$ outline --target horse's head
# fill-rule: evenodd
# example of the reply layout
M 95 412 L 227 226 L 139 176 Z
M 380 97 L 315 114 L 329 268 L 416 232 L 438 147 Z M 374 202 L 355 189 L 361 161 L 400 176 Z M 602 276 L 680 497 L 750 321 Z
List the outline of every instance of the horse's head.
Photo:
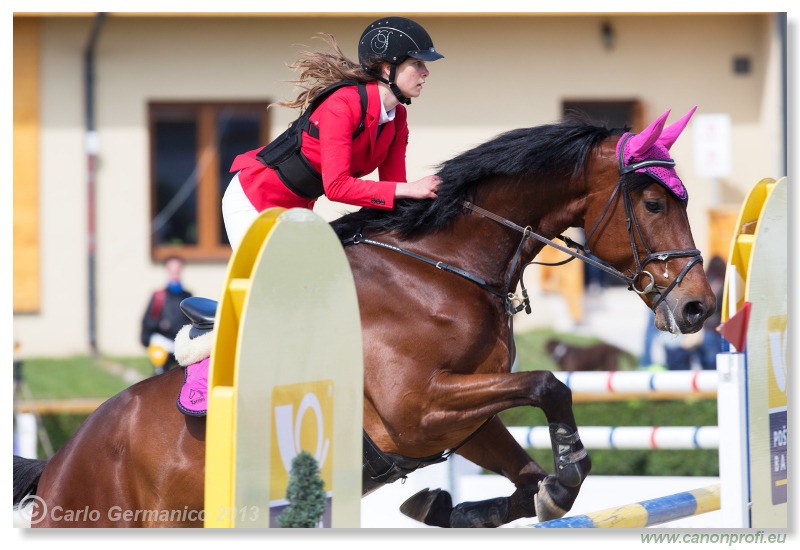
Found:
M 612 167 L 610 150 L 602 148 L 599 158 L 609 167 L 602 172 L 609 175 L 589 183 L 585 224 L 588 248 L 596 255 L 628 276 L 630 285 L 655 312 L 657 328 L 675 333 L 692 333 L 702 328 L 703 321 L 715 310 L 715 297 L 707 281 L 699 251 L 695 247 L 686 210 L 687 192 L 676 172 L 669 151 L 697 108 L 670 126 L 664 129 L 669 110 L 639 134 L 624 133 L 617 143 Z

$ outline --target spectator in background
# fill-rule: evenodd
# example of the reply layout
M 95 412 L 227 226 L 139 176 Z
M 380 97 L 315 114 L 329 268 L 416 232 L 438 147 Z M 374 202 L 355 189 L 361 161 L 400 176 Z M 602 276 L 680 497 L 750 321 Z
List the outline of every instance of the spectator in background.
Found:
M 716 298 L 716 307 L 714 313 L 705 320 L 703 330 L 703 342 L 701 346 L 700 359 L 701 366 L 705 370 L 716 370 L 716 355 L 722 351 L 722 337 L 716 330 L 721 323 L 722 303 L 725 277 L 727 268 L 726 262 L 720 256 L 714 256 L 710 261 L 706 271 L 707 278 Z
M 654 326 L 655 316 L 653 310 L 648 310 L 648 321 L 646 325 L 642 356 L 640 357 L 639 366 L 640 369 L 656 370 L 663 370 L 664 366 L 660 363 L 656 363 L 655 359 L 654 346 L 660 344 L 659 335 L 659 330 Z
M 700 363 L 700 354 L 702 347 L 702 335 L 698 333 L 688 334 L 678 334 L 662 333 L 657 337 L 664 349 L 666 360 L 666 365 L 668 370 L 698 370 L 703 367 Z
M 154 374 L 158 375 L 169 370 L 177 365 L 174 355 L 174 338 L 181 328 L 190 322 L 178 306 L 184 299 L 193 296 L 190 292 L 183 288 L 181 279 L 184 262 L 180 257 L 172 256 L 165 260 L 164 265 L 168 279 L 166 287 L 157 290 L 152 293 L 141 323 L 141 344 L 147 348 L 149 358 L 154 368 Z

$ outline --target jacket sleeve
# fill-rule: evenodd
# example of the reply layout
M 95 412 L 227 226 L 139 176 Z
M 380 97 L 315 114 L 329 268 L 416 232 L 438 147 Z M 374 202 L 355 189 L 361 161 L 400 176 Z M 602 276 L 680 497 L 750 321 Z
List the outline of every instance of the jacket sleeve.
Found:
M 352 172 L 350 162 L 354 146 L 352 135 L 360 119 L 360 104 L 348 101 L 346 94 L 335 94 L 325 101 L 318 111 L 319 115 L 320 140 L 320 161 L 322 178 L 326 196 L 331 200 L 357 206 L 384 209 L 393 209 L 396 181 L 374 181 L 357 178 Z M 355 139 L 360 140 L 369 140 L 366 130 Z M 397 174 L 396 166 L 391 173 Z

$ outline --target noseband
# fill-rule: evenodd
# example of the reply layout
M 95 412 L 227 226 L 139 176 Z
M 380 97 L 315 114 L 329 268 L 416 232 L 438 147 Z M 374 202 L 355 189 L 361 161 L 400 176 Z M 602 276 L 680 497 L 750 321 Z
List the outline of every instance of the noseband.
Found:
M 467 201 L 463 202 L 464 207 L 506 226 L 523 233 L 523 242 L 528 236 L 572 256 L 566 260 L 553 264 L 534 262 L 540 265 L 561 265 L 577 258 L 625 282 L 629 289 L 641 295 L 656 292 L 660 295 L 652 307 L 653 311 L 663 301 L 675 286 L 679 284 L 694 265 L 703 261 L 700 250 L 696 249 L 678 249 L 652 252 L 645 240 L 635 214 L 629 188 L 625 183 L 627 174 L 649 167 L 658 166 L 672 168 L 675 164 L 674 160 L 646 159 L 642 161 L 626 165 L 623 155 L 625 141 L 619 148 L 618 165 L 619 179 L 601 215 L 585 238 L 586 245 L 581 245 L 565 236 L 557 237 L 568 246 L 563 246 L 532 231 L 530 227 L 524 228 L 512 222 Z M 635 263 L 635 270 L 629 270 L 627 275 L 606 263 L 590 257 L 589 242 L 610 209 L 616 196 L 621 191 L 626 218 L 626 226 L 629 236 L 632 253 Z M 687 257 L 691 258 L 672 282 L 666 287 L 656 286 L 655 277 L 644 267 L 655 260 L 664 261 L 678 257 Z M 641 259 L 636 242 L 637 235 L 645 251 L 645 257 Z M 636 286 L 648 278 L 649 282 L 642 289 Z M 624 139 L 630 139 L 633 134 L 628 134 Z M 521 242 L 516 254 L 522 250 Z

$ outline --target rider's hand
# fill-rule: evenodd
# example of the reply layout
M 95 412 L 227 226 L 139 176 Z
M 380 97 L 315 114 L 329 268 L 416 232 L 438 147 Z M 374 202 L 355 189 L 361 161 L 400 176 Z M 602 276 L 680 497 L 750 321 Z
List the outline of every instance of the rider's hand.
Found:
M 441 179 L 437 176 L 433 175 L 431 176 L 426 176 L 414 182 L 398 182 L 396 187 L 395 196 L 397 198 L 432 199 L 436 198 L 436 191 L 441 183 Z

